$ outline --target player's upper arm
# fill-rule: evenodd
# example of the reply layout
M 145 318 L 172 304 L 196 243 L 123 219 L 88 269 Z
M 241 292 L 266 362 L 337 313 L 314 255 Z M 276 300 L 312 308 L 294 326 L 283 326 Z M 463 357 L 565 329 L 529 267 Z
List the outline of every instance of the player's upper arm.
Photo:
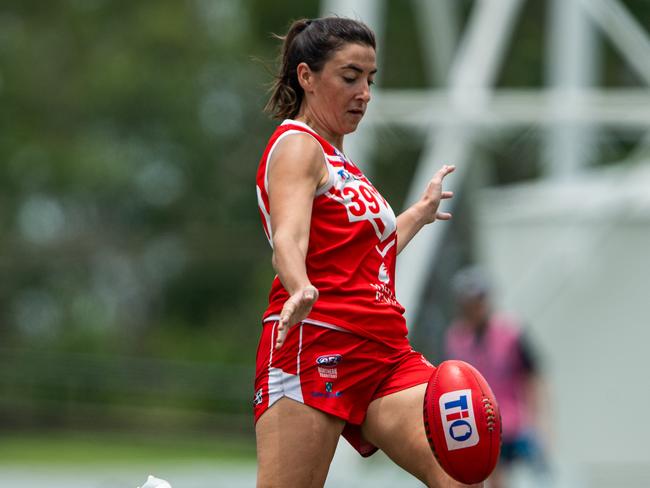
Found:
M 268 190 L 270 205 L 271 224 L 274 237 L 287 237 L 304 239 L 306 231 L 308 236 L 312 205 L 314 196 L 319 186 L 327 180 L 328 173 L 324 161 L 323 151 L 319 143 L 309 134 L 293 134 L 281 140 L 274 150 L 269 162 L 268 175 Z

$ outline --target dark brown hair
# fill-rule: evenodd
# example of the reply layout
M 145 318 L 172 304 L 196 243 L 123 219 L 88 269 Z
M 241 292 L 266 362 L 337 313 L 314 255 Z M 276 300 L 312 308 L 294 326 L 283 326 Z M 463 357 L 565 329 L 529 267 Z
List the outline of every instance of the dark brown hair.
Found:
M 264 109 L 276 119 L 294 118 L 299 112 L 304 94 L 297 77 L 297 67 L 301 62 L 305 62 L 313 72 L 319 72 L 334 53 L 350 42 L 369 46 L 376 50 L 375 37 L 373 31 L 362 22 L 342 17 L 327 17 L 312 20 L 304 19 L 296 20 L 291 25 L 286 36 L 275 36 L 283 41 L 281 52 L 281 67 L 271 88 L 272 94 Z

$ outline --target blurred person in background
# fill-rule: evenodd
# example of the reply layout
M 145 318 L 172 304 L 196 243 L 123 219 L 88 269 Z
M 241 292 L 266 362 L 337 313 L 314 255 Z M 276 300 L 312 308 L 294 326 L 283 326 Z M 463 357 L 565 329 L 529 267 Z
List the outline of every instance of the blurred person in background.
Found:
M 269 140 L 257 173 L 258 202 L 264 230 L 273 250 L 272 262 L 277 274 L 272 285 L 258 349 L 254 400 L 258 461 L 258 487 L 322 487 L 341 434 L 365 457 L 381 449 L 396 463 L 431 487 L 458 486 L 437 464 L 426 439 L 422 416 L 425 387 L 435 368 L 409 345 L 403 307 L 396 301 L 394 280 L 396 256 L 424 225 L 451 218 L 451 214 L 437 211 L 441 200 L 453 195 L 442 190 L 443 180 L 455 167 L 443 166 L 429 182 L 420 200 L 398 216 L 344 151 L 343 136 L 355 131 L 369 104 L 371 87 L 376 72 L 375 35 L 364 23 L 344 18 L 333 17 L 293 22 L 283 40 L 281 65 L 267 109 L 276 119 L 283 120 Z
M 507 477 L 512 466 L 519 461 L 528 463 L 539 476 L 545 474 L 546 470 L 540 434 L 548 431 L 540 425 L 544 418 L 542 406 L 546 404 L 542 397 L 543 387 L 538 356 L 517 319 L 511 316 L 493 311 L 490 298 L 490 283 L 484 271 L 476 266 L 461 269 L 454 277 L 452 283 L 457 315 L 445 335 L 445 354 L 448 359 L 462 360 L 475 366 L 484 376 L 490 385 L 499 405 L 502 418 L 502 445 L 499 463 L 487 483 L 490 488 L 504 488 L 507 484 Z

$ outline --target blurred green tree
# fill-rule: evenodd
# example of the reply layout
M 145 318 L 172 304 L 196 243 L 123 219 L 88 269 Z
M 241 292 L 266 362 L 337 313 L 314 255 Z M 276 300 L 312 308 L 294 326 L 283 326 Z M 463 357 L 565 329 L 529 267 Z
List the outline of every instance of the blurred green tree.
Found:
M 260 136 L 271 124 L 259 114 L 264 102 L 265 71 L 249 57 L 263 40 L 250 12 L 262 9 L 263 3 L 192 1 L 131 2 L 71 1 L 54 3 L 6 1 L 0 11 L 0 104 L 0 158 L 2 250 L 0 297 L 3 337 L 9 344 L 89 350 L 110 348 L 125 353 L 202 356 L 249 362 L 266 293 L 264 284 L 271 279 L 268 251 L 259 228 L 254 189 L 254 172 L 264 141 Z M 191 333 L 200 347 L 176 348 L 178 338 Z

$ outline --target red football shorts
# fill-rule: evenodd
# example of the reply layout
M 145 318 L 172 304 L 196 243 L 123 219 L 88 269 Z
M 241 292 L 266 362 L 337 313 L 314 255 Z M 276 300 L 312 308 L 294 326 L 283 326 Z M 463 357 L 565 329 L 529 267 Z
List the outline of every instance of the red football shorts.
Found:
M 277 321 L 271 321 L 264 324 L 257 354 L 254 405 L 255 421 L 278 400 L 284 396 L 346 420 L 347 424 L 342 434 L 363 457 L 373 454 L 378 448 L 362 439 L 360 426 L 364 420 L 368 406 L 374 399 L 394 393 L 428 381 L 435 369 L 421 354 L 413 351 L 406 340 L 404 348 L 396 349 L 349 332 L 303 323 L 291 328 L 283 346 L 277 351 L 274 346 L 277 335 Z

